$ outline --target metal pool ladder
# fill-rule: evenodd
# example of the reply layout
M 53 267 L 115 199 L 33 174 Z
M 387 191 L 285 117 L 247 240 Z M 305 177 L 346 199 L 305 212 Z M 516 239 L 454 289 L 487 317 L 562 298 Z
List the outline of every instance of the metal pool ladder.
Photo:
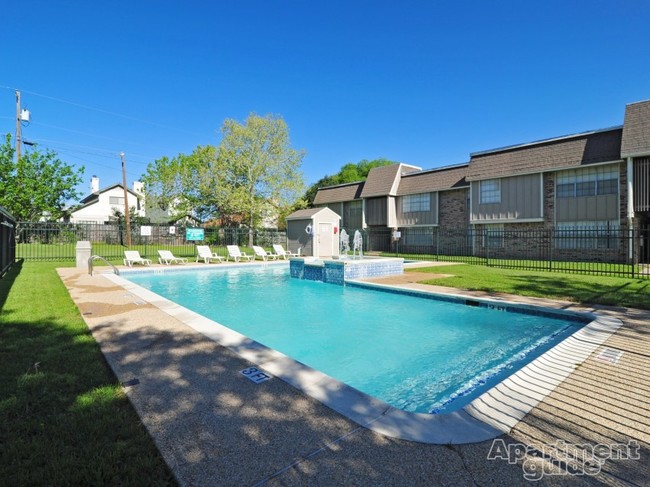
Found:
M 98 255 L 92 255 L 88 260 L 88 271 L 91 276 L 93 275 L 93 261 L 99 259 L 103 261 L 111 267 L 116 275 L 120 275 L 119 270 L 113 264 L 103 257 Z

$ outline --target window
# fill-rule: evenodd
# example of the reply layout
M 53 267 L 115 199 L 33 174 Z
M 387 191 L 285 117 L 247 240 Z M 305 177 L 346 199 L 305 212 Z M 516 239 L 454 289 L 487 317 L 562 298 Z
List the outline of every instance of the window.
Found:
M 109 196 L 109 204 L 114 205 L 119 205 L 123 206 L 124 204 L 124 198 L 122 197 Z
M 597 195 L 615 194 L 619 193 L 618 192 L 618 178 L 610 179 L 599 181 L 597 181 Z
M 618 223 L 614 221 L 577 221 L 575 222 L 566 222 L 558 223 L 556 227 L 555 238 L 557 249 L 618 249 L 618 240 L 620 228 Z
M 415 212 L 427 212 L 431 210 L 430 203 L 430 193 L 423 193 L 421 194 L 409 195 L 402 197 L 402 213 Z
M 501 200 L 501 196 L 500 179 L 494 179 L 490 180 L 480 181 L 480 204 L 489 203 L 499 203 Z
M 484 226 L 483 246 L 486 248 L 504 248 L 504 224 L 489 224 Z
M 559 198 L 567 198 L 593 196 L 600 195 L 617 194 L 619 186 L 618 175 L 618 167 L 610 165 L 559 172 L 557 176 L 556 187 L 556 196 Z

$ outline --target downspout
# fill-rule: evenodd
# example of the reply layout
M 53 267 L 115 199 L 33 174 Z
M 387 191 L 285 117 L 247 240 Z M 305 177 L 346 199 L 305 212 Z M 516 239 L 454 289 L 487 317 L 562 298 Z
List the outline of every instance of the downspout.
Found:
M 633 161 L 632 157 L 627 157 L 627 210 L 628 238 L 629 245 L 628 246 L 628 257 L 630 262 L 633 262 L 634 254 L 634 232 L 633 225 L 634 215 L 633 180 Z

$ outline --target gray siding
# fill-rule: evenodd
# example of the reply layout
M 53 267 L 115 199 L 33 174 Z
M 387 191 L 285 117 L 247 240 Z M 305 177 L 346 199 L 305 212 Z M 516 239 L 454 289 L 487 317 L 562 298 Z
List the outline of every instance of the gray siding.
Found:
M 287 222 L 287 231 L 288 249 L 292 252 L 297 252 L 298 248 L 301 248 L 301 255 L 313 255 L 312 236 L 306 233 L 305 228 L 313 221 L 310 219 L 306 219 L 304 220 L 292 220 Z
M 500 178 L 501 190 L 501 199 L 499 203 L 480 203 L 480 181 L 472 182 L 471 189 L 472 210 L 471 221 L 510 220 L 520 220 L 543 218 L 541 195 L 542 187 L 540 173 L 528 175 Z
M 341 225 L 346 228 L 355 229 L 361 229 L 363 225 L 363 203 L 360 199 L 356 201 L 353 201 L 344 203 Z
M 434 192 L 430 193 L 430 206 L 428 211 L 408 212 L 403 212 L 403 204 L 404 196 L 398 197 L 396 201 L 396 211 L 397 225 L 400 226 L 431 225 L 438 225 L 438 193 Z
M 322 205 L 317 205 L 321 207 L 326 207 L 330 209 L 336 213 L 340 216 L 343 216 L 343 211 L 344 203 L 342 202 L 338 202 L 334 203 L 329 203 Z
M 365 200 L 366 225 L 387 225 L 387 197 L 381 197 L 379 198 L 369 198 Z
M 619 198 L 618 194 L 612 194 L 606 195 L 567 198 L 556 198 L 556 222 L 587 221 L 619 220 Z

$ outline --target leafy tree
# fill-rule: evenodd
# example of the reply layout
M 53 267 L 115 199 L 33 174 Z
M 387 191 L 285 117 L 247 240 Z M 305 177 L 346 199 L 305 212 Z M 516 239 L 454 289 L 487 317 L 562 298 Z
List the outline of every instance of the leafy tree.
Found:
M 266 206 L 270 205 L 278 211 L 288 207 L 297 199 L 299 192 L 304 190 L 303 177 L 299 170 L 305 152 L 296 150 L 290 147 L 288 127 L 282 118 L 269 115 L 263 117 L 255 114 L 250 114 L 243 125 L 232 119 L 226 119 L 222 128 L 223 138 L 219 148 L 218 157 L 225 172 L 226 184 L 221 187 L 225 190 L 223 196 L 238 212 L 246 216 L 250 230 L 248 245 L 252 245 L 253 229 L 263 219 Z
M 219 162 L 217 157 L 218 149 L 213 146 L 199 146 L 190 154 L 179 154 L 172 158 L 164 157 L 149 164 L 147 171 L 141 178 L 144 184 L 147 208 L 155 207 L 168 212 L 170 216 L 179 215 L 192 215 L 201 220 L 206 220 L 222 213 L 219 203 L 222 199 L 220 187 L 222 183 L 221 171 L 218 166 Z
M 135 206 L 131 206 L 129 209 L 129 220 L 132 225 L 146 225 L 150 224 L 150 219 L 139 215 L 135 212 L 137 211 Z M 113 206 L 109 219 L 119 225 L 124 225 L 125 221 L 124 212 L 117 208 Z
M 164 209 L 172 207 L 176 213 L 193 215 L 203 220 L 218 217 L 224 225 L 234 225 L 245 220 L 252 231 L 270 211 L 280 215 L 286 214 L 292 208 L 304 186 L 303 179 L 299 169 L 304 153 L 290 147 L 288 129 L 283 119 L 269 115 L 262 117 L 252 113 L 243 124 L 231 119 L 225 121 L 222 128 L 223 137 L 219 146 L 199 146 L 189 155 L 181 154 L 171 159 L 164 157 L 150 164 L 143 178 L 146 196 L 149 201 L 154 201 Z
M 66 201 L 78 198 L 81 194 L 74 189 L 82 180 L 84 168 L 76 170 L 71 166 L 61 161 L 53 151 L 42 152 L 37 149 L 33 149 L 21 155 L 20 160 L 14 161 L 15 152 L 11 144 L 11 136 L 7 134 L 4 142 L 0 147 L 0 206 L 4 207 L 20 221 L 37 221 L 44 217 L 48 219 L 57 219 L 63 215 L 63 211 Z
M 369 161 L 365 159 L 357 163 L 348 163 L 343 166 L 339 172 L 333 175 L 329 175 L 325 176 L 309 187 L 305 194 L 304 199 L 309 207 L 312 205 L 317 192 L 319 188 L 341 184 L 362 181 L 366 179 L 370 170 L 375 167 L 390 165 L 397 163 L 387 159 L 382 158 Z

